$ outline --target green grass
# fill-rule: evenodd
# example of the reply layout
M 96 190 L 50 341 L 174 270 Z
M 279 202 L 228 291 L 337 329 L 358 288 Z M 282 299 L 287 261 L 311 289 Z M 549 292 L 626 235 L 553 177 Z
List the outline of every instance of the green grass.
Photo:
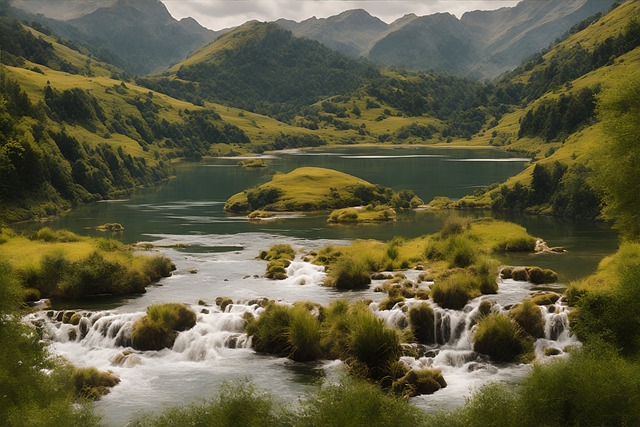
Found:
M 451 275 L 441 280 L 435 282 L 431 287 L 431 295 L 435 303 L 444 308 L 460 310 L 472 299 L 481 295 L 480 288 L 480 282 L 476 276 L 463 272 L 459 272 Z
M 131 333 L 132 347 L 138 350 L 160 350 L 164 348 L 171 348 L 175 341 L 178 332 L 190 329 L 196 324 L 196 313 L 184 304 L 174 303 L 152 305 L 147 308 L 147 314 L 134 323 Z
M 371 205 L 364 208 L 345 208 L 332 211 L 328 218 L 327 222 L 332 223 L 362 223 L 379 222 L 392 221 L 396 219 L 397 215 L 395 210 L 386 205 L 372 206 Z
M 532 357 L 533 347 L 533 341 L 527 338 L 523 338 L 520 326 L 506 316 L 501 314 L 491 314 L 481 318 L 478 323 L 478 326 L 473 338 L 474 342 L 473 345 L 474 351 L 488 355 L 494 362 L 505 362 L 526 361 Z

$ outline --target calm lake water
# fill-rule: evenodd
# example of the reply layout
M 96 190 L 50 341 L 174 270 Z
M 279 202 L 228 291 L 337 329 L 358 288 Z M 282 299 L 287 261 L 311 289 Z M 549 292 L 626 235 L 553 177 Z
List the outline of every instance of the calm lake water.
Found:
M 260 313 L 250 300 L 265 297 L 289 303 L 309 300 L 326 304 L 339 298 L 381 300 L 385 295 L 370 291 L 340 292 L 320 286 L 323 273 L 304 263 L 295 264 L 288 280 L 275 282 L 263 278 L 266 262 L 254 259 L 259 252 L 275 243 L 289 243 L 299 250 L 313 250 L 328 244 L 344 244 L 355 238 L 387 240 L 395 236 L 410 238 L 437 231 L 449 212 L 411 212 L 402 214 L 395 223 L 353 226 L 327 225 L 325 212 L 265 222 L 249 222 L 246 217 L 227 215 L 223 210 L 224 201 L 235 193 L 268 180 L 274 172 L 288 172 L 300 166 L 317 166 L 339 170 L 397 190 L 410 189 L 427 202 L 436 196 L 461 197 L 494 182 L 500 182 L 524 169 L 528 160 L 507 153 L 485 149 L 334 147 L 321 151 L 293 151 L 264 156 L 270 167 L 252 171 L 237 166 L 238 159 L 212 159 L 197 163 L 179 165 L 177 177 L 155 188 L 140 190 L 127 199 L 82 206 L 48 225 L 84 234 L 101 235 L 93 227 L 113 221 L 124 225 L 125 232 L 112 236 L 126 242 L 151 241 L 164 247 L 182 243 L 183 247 L 159 249 L 176 263 L 177 271 L 141 296 L 67 305 L 71 308 L 91 311 L 93 326 L 86 338 L 72 341 L 68 339 L 68 325 L 50 324 L 53 348 L 77 365 L 113 370 L 123 381 L 96 405 L 105 413 L 108 424 L 123 425 L 141 411 L 156 412 L 169 405 L 199 401 L 208 398 L 222 381 L 248 378 L 281 398 L 294 400 L 314 387 L 317 377 L 336 371 L 337 361 L 308 365 L 254 353 L 242 330 L 242 312 Z M 590 274 L 601 258 L 616 251 L 616 235 L 606 226 L 593 223 L 516 215 L 510 217 L 500 216 L 525 226 L 531 234 L 545 239 L 551 246 L 565 246 L 566 255 L 514 255 L 504 262 L 521 265 L 538 265 L 559 271 L 561 283 Z M 414 400 L 423 408 L 460 406 L 472 390 L 491 380 L 513 381 L 528 371 L 529 365 L 493 366 L 470 351 L 470 316 L 480 299 L 476 300 L 466 312 L 442 311 L 441 316 L 462 334 L 451 338 L 434 360 L 414 360 L 413 364 L 429 364 L 442 369 L 449 386 L 433 395 Z M 200 300 L 207 302 L 208 313 L 200 313 L 195 330 L 181 334 L 175 348 L 138 354 L 139 363 L 131 366 L 114 366 L 112 359 L 123 351 L 114 337 L 127 333 L 149 304 L 182 301 L 200 312 L 206 307 L 196 304 Z M 516 283 L 502 283 L 497 303 L 506 306 L 524 297 L 531 289 Z M 212 304 L 217 296 L 231 297 L 235 303 L 223 314 Z M 553 345 L 572 340 L 565 332 L 561 337 L 553 335 L 539 346 Z M 379 314 L 390 324 L 405 315 L 398 309 Z M 549 325 L 567 320 L 561 306 L 554 315 L 548 314 Z M 468 215 L 489 216 L 491 212 L 475 212 Z

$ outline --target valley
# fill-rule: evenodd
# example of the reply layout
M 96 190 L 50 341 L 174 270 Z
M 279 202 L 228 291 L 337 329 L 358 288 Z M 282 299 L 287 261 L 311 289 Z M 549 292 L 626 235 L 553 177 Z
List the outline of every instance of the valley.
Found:
M 389 25 L 361 10 L 305 21 L 250 22 L 215 33 L 188 19 L 174 20 L 158 0 L 134 0 L 59 6 L 4 0 L 0 2 L 0 213 L 0 338 L 16 346 L 0 350 L 0 374 L 10 379 L 0 415 L 12 425 L 182 425 L 192 421 L 232 426 L 241 416 L 264 425 L 350 425 L 361 410 L 369 425 L 486 425 L 489 419 L 505 425 L 631 425 L 640 419 L 637 319 L 638 242 L 637 197 L 640 2 L 575 0 L 568 3 L 525 0 L 512 8 L 455 15 L 407 16 Z M 139 54 L 106 42 L 112 30 L 127 38 L 130 24 L 140 25 Z M 503 21 L 522 22 L 500 33 Z M 434 45 L 407 43 L 427 37 Z M 493 401 L 505 403 L 496 415 Z M 46 357 L 49 350 L 65 360 Z

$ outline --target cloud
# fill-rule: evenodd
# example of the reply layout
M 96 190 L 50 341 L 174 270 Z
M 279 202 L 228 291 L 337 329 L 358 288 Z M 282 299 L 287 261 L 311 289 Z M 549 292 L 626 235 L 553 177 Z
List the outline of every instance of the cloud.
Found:
M 365 9 L 371 14 L 389 23 L 406 14 L 413 13 L 420 16 L 441 12 L 450 12 L 459 17 L 466 11 L 473 10 L 490 10 L 502 7 L 511 7 L 519 2 L 515 0 L 162 0 L 172 15 L 177 19 L 190 16 L 206 27 L 217 30 L 240 25 L 250 20 L 271 21 L 282 18 L 300 21 L 313 17 L 324 18 L 352 9 Z

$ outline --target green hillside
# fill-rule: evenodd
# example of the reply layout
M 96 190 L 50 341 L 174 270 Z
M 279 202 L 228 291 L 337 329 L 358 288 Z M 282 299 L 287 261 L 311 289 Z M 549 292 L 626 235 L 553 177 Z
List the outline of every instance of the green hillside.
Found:
M 518 90 L 526 105 L 507 114 L 494 127 L 486 129 L 472 140 L 473 145 L 504 145 L 508 149 L 528 152 L 536 160 L 525 171 L 502 184 L 493 186 L 481 193 L 463 198 L 451 205 L 460 208 L 486 208 L 514 210 L 563 216 L 595 218 L 600 214 L 601 195 L 591 181 L 594 150 L 609 136 L 603 130 L 596 111 L 599 100 L 622 87 L 640 79 L 640 6 L 638 2 L 628 1 L 551 48 L 548 52 L 530 60 L 497 85 L 504 90 Z M 577 61 L 583 67 L 574 67 Z
M 339 94 L 356 89 L 366 79 L 376 76 L 378 72 L 374 67 L 333 51 L 314 41 L 294 37 L 291 33 L 274 24 L 250 22 L 224 35 L 189 58 L 171 69 L 168 77 L 145 79 L 145 85 L 180 98 L 192 97 L 197 101 L 201 100 L 223 102 L 234 106 L 283 119 L 291 118 L 297 109 L 325 97 Z

